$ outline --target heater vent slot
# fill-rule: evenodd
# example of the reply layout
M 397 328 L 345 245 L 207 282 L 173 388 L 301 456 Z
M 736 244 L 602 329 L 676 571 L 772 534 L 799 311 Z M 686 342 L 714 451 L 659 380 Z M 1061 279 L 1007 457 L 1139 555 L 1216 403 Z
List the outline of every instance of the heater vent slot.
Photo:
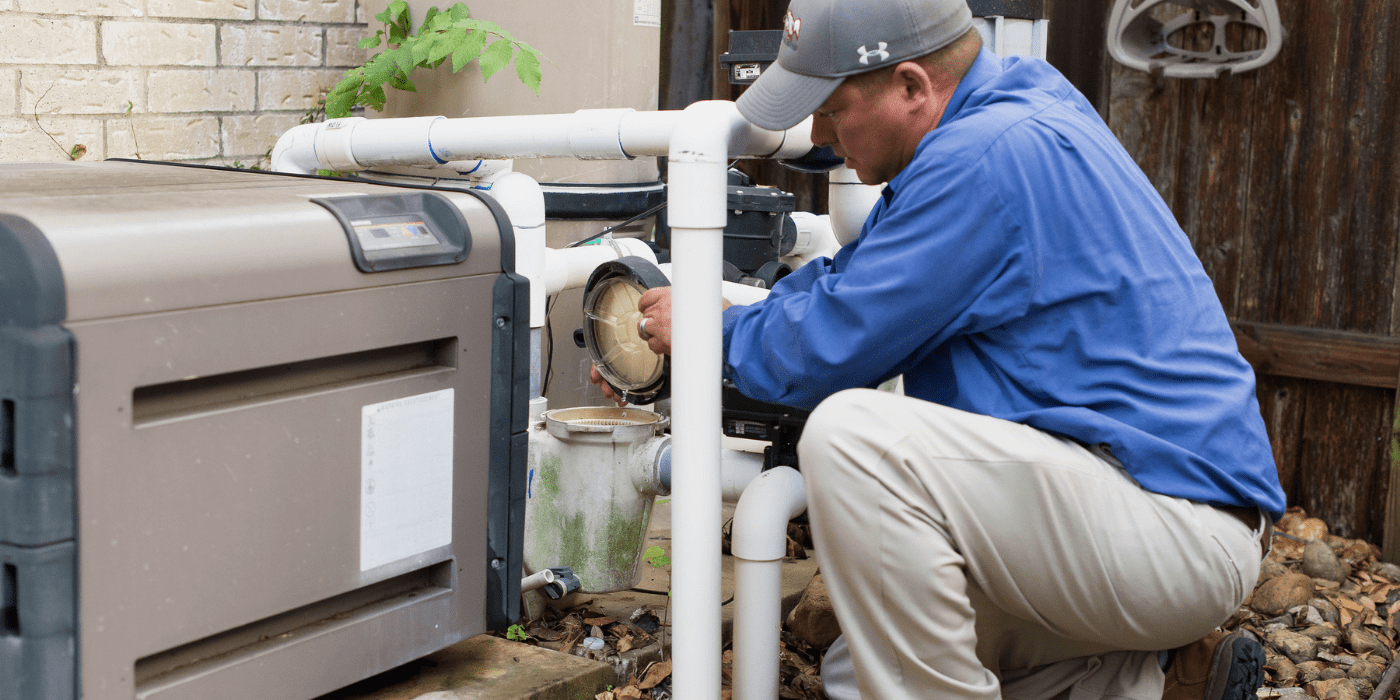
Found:
M 456 368 L 457 338 L 444 338 L 434 340 L 358 352 L 135 388 L 132 399 L 133 424 L 137 427 L 146 427 L 220 411 L 293 398 L 329 390 Z
M 16 564 L 6 563 L 3 567 L 3 576 L 0 580 L 0 590 L 3 596 L 0 607 L 0 635 L 18 637 L 21 632 L 18 611 L 18 572 Z
M 140 659 L 135 662 L 134 675 L 137 698 L 147 696 L 198 678 L 203 674 L 255 660 L 276 649 L 296 645 L 316 635 L 355 625 L 391 611 L 451 594 L 453 584 L 452 559 L 439 563 L 258 621 Z
M 17 477 L 16 450 L 16 418 L 15 401 L 10 399 L 0 400 L 0 476 Z

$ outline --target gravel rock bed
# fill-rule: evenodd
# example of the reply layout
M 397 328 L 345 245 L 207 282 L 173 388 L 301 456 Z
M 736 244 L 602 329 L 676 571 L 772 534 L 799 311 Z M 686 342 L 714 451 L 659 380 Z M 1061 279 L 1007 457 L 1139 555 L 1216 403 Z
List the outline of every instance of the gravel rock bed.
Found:
M 1380 549 L 1371 543 L 1332 536 L 1323 520 L 1311 518 L 1300 508 L 1293 508 L 1277 523 L 1271 553 L 1264 561 L 1257 586 L 1238 612 L 1225 624 L 1226 629 L 1243 629 L 1262 642 L 1266 653 L 1265 686 L 1258 692 L 1261 700 L 1280 697 L 1306 700 L 1305 695 L 1318 700 L 1365 700 L 1372 697 L 1395 656 L 1400 602 L 1400 567 L 1379 561 Z

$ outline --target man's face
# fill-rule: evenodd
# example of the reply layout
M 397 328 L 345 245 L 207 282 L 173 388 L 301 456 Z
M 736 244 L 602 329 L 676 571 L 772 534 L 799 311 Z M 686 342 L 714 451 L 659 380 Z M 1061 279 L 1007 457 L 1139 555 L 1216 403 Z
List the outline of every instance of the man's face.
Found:
M 893 84 L 884 83 L 869 87 L 859 87 L 848 80 L 838 87 L 814 114 L 811 137 L 814 144 L 821 146 L 830 145 L 838 156 L 844 158 L 846 167 L 855 170 L 861 182 L 872 186 L 887 182 L 904 168 L 912 157 L 912 152 L 907 154 L 902 134 L 904 123 Z

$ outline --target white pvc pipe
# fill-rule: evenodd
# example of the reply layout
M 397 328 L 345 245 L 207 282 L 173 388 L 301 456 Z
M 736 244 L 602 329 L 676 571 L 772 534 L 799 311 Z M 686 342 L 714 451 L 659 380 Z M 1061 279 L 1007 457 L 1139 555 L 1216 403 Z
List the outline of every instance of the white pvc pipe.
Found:
M 545 283 L 546 230 L 544 197 L 541 186 L 531 177 L 522 173 L 507 171 L 484 183 L 483 189 L 502 206 L 513 228 L 516 251 L 516 270 L 530 281 L 530 327 L 541 328 L 545 322 Z
M 543 587 L 554 582 L 556 578 L 552 570 L 545 568 L 521 580 L 521 592 L 523 593 Z
M 721 528 L 720 438 L 722 338 L 721 327 L 722 234 L 727 220 L 727 162 L 735 135 L 753 127 L 740 116 L 732 102 L 704 101 L 688 106 L 673 131 L 670 147 L 668 201 L 674 277 L 672 295 L 673 537 L 672 586 L 675 615 L 673 645 L 674 658 L 673 684 L 677 700 L 714 700 L 720 696 L 720 540 L 716 535 Z
M 722 500 L 727 503 L 737 503 L 748 485 L 762 473 L 765 456 L 756 453 L 730 449 L 722 449 L 721 458 L 721 478 Z
M 871 186 L 861 183 L 854 170 L 843 167 L 829 172 L 828 204 L 831 228 L 839 245 L 844 246 L 857 238 L 874 205 L 880 198 L 884 186 L 880 185 Z
M 830 217 L 826 215 L 817 215 L 806 212 L 794 212 L 788 215 L 793 220 L 798 233 L 796 242 L 791 252 L 780 260 L 795 270 L 815 259 L 822 257 L 833 257 L 841 246 L 833 232 Z
M 676 127 L 684 120 L 680 112 L 639 112 L 629 109 L 595 109 L 566 114 L 463 118 L 423 117 L 369 120 L 356 116 L 296 127 L 283 134 L 274 147 L 271 160 L 274 171 L 311 173 L 320 168 L 339 170 L 359 170 L 386 165 L 438 165 L 457 161 L 535 157 L 565 157 L 583 159 L 627 159 L 639 156 L 669 155 Z M 742 120 L 739 128 L 725 129 L 725 157 L 797 158 L 811 150 L 810 125 L 807 121 L 783 132 L 767 131 Z
M 803 478 L 797 471 L 787 467 L 777 467 L 763 473 L 748 485 L 736 508 L 731 533 L 731 550 L 735 559 L 735 590 L 733 684 L 733 700 L 775 700 L 778 696 L 782 584 L 782 563 L 786 553 L 786 527 L 789 520 L 807 510 Z
M 611 238 L 597 244 L 559 249 L 544 249 L 544 294 L 552 295 L 564 290 L 584 287 L 591 274 L 600 264 L 626 256 L 639 256 L 654 264 L 656 260 L 655 254 L 643 240 L 631 238 Z
M 721 281 L 721 295 L 723 299 L 734 305 L 750 305 L 766 298 L 771 290 L 727 281 Z M 673 280 L 673 271 L 674 267 L 672 263 L 658 264 L 658 268 L 668 279 Z

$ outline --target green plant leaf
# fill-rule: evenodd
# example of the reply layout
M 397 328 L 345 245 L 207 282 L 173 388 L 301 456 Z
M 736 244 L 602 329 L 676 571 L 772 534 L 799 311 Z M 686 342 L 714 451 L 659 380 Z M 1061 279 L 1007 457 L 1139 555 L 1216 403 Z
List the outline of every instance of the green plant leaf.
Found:
M 384 33 L 381 29 L 373 36 L 362 39 L 356 44 L 357 48 L 362 49 L 369 49 L 376 48 L 381 45 Z
M 517 624 L 513 624 L 508 627 L 506 636 L 508 640 L 523 642 L 530 638 L 521 625 Z
M 430 40 L 430 48 L 426 55 L 425 63 L 435 65 L 440 63 L 444 58 L 452 53 L 453 49 L 453 44 L 448 34 L 435 34 Z
M 366 86 L 365 90 L 361 93 L 361 99 L 359 103 L 378 111 L 382 111 L 386 102 L 386 98 L 382 82 L 381 84 L 372 86 Z
M 409 51 L 415 66 L 421 64 L 425 63 L 429 55 L 433 48 L 433 44 L 439 35 L 435 33 L 431 33 L 427 35 L 411 38 L 402 46 Z
M 406 74 L 399 72 L 394 74 L 389 82 L 390 86 L 400 90 L 417 93 L 416 87 L 411 81 Z
M 451 21 L 455 21 L 467 19 L 470 17 L 470 12 L 467 6 L 463 3 L 459 2 L 451 7 L 447 12 Z
M 396 58 L 393 54 L 396 50 L 390 50 L 375 56 L 366 63 L 363 70 L 362 81 L 365 85 L 381 85 L 389 80 L 397 68 Z
M 395 44 L 400 43 L 411 34 L 409 7 L 405 0 L 393 0 L 382 14 L 375 16 L 382 21 L 389 27 L 389 42 Z
M 494 75 L 510 63 L 514 47 L 510 41 L 502 39 L 493 43 L 482 52 L 480 58 L 480 67 L 484 81 L 488 81 Z
M 530 51 L 522 50 L 515 55 L 515 67 L 518 78 L 538 96 L 542 74 L 538 58 Z
M 664 555 L 664 549 L 659 546 L 651 546 L 644 551 L 643 558 L 648 560 L 659 555 Z
M 330 90 L 325 99 L 326 117 L 332 119 L 348 116 L 364 83 L 364 68 L 349 70 L 334 87 Z
M 457 73 L 468 63 L 480 55 L 487 39 L 487 33 L 479 31 L 472 31 L 463 35 L 459 35 L 453 39 L 452 54 L 453 73 Z
M 427 11 L 423 22 L 418 29 L 417 34 L 421 35 L 428 31 L 429 31 L 434 19 L 439 15 L 439 9 L 435 6 L 430 6 Z
M 410 45 L 404 45 L 397 49 L 386 51 L 381 56 L 391 56 L 394 64 L 398 71 L 406 73 L 412 70 L 419 61 L 413 56 L 413 47 Z

